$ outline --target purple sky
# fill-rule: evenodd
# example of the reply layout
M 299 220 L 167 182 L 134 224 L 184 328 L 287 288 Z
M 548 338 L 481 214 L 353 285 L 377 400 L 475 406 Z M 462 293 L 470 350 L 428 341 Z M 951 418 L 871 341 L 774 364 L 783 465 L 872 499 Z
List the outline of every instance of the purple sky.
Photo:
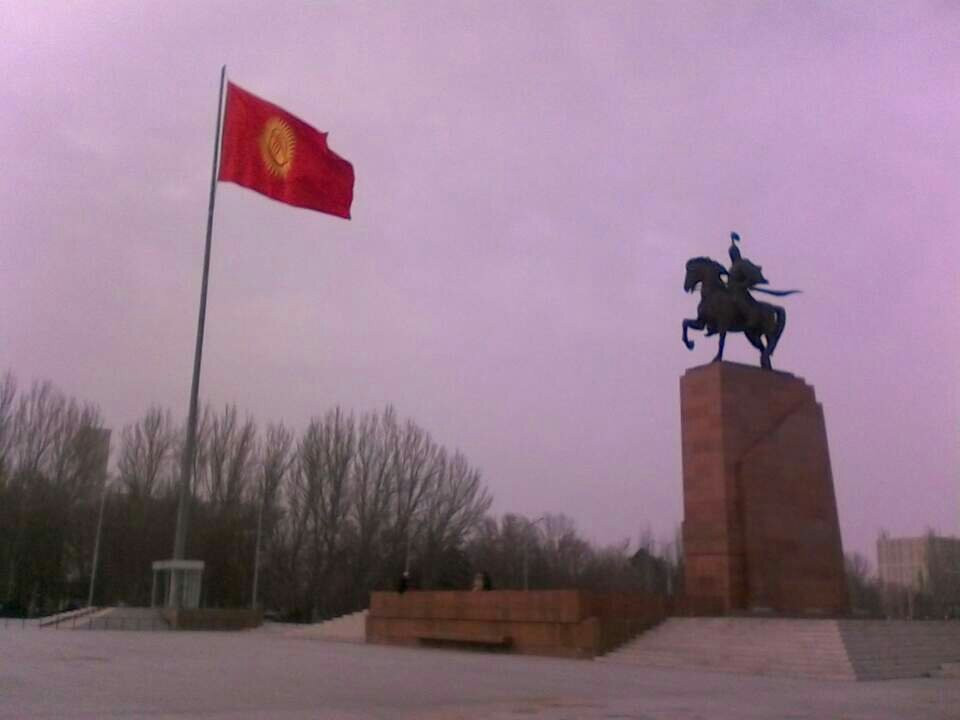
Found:
M 960 6 L 953 3 L 254 3 L 6 3 L 0 6 L 0 367 L 14 370 L 23 385 L 41 377 L 101 406 L 108 424 L 118 429 L 158 402 L 185 416 L 191 371 L 219 72 L 329 133 L 330 147 L 354 163 L 357 179 L 353 222 L 285 206 L 228 183 L 218 190 L 201 395 L 217 405 L 231 400 L 261 421 L 282 419 L 297 427 L 337 403 L 360 412 L 392 404 L 481 467 L 499 511 L 568 513 L 589 538 L 606 543 L 634 537 L 646 526 L 666 540 L 681 516 L 678 378 L 687 367 L 710 360 L 716 343 L 705 339 L 691 354 L 680 343 L 680 321 L 695 314 L 695 299 L 682 293 L 683 261 L 695 254 L 725 258 L 729 230 L 740 231 L 745 255 L 762 264 L 773 285 L 806 291 L 785 301 L 790 321 L 773 363 L 813 383 L 824 405 L 845 547 L 870 553 L 881 526 L 897 534 L 958 530 L 958 406 L 960 222 Z M 742 337 L 728 341 L 728 359 L 757 362 Z

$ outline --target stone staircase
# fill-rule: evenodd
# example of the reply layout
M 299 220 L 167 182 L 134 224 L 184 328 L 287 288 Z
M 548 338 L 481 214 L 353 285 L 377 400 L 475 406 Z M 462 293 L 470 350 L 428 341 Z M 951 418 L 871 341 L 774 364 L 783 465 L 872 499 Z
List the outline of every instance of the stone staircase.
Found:
M 917 677 L 937 673 L 943 664 L 960 661 L 960 622 L 934 621 L 833 620 L 755 618 L 671 618 L 599 660 L 603 662 L 624 663 L 652 667 L 690 669 L 761 675 L 771 675 L 841 680 L 872 680 Z
M 365 623 L 368 610 L 362 610 L 349 614 L 343 615 L 333 619 L 319 623 L 292 627 L 283 633 L 288 636 L 314 638 L 334 641 L 362 643 L 366 641 Z
M 917 677 L 934 674 L 944 663 L 960 662 L 960 622 L 952 621 L 867 621 L 845 620 L 838 623 L 845 646 L 858 679 L 866 680 Z

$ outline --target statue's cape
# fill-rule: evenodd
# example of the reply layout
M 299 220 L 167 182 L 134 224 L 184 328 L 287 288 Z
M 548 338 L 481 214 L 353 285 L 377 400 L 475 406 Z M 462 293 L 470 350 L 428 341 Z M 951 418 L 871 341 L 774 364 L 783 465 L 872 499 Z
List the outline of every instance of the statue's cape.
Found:
M 794 294 L 801 293 L 801 290 L 792 290 L 782 291 L 767 289 L 760 287 L 751 287 L 750 290 L 752 292 L 759 292 L 771 295 L 778 296 L 786 296 Z

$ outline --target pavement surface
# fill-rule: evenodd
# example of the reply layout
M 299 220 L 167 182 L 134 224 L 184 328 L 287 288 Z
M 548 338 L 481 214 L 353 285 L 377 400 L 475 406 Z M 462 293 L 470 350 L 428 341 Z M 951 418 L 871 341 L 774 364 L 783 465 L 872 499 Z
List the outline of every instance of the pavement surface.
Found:
M 426 720 L 731 720 L 735 719 L 960 720 L 960 680 L 936 678 L 859 683 L 758 677 L 694 671 L 662 670 L 623 665 L 440 649 L 425 649 L 346 644 L 288 635 L 283 627 L 270 626 L 247 632 L 191 632 L 79 631 L 0 627 L 0 719 L 123 718 L 230 720 L 315 718 L 335 720 L 422 718 Z

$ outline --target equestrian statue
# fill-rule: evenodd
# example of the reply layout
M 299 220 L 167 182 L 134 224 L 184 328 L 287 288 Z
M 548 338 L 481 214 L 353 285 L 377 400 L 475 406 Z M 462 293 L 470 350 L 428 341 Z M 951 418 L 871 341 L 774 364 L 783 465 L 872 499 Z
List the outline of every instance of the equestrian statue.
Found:
M 694 348 L 694 342 L 687 337 L 688 329 L 705 330 L 707 337 L 719 333 L 719 347 L 713 362 L 722 361 L 726 333 L 731 332 L 743 332 L 748 340 L 761 354 L 761 367 L 772 370 L 771 358 L 785 326 L 786 316 L 784 308 L 770 303 L 758 301 L 752 296 L 751 290 L 776 296 L 785 296 L 800 292 L 796 290 L 780 291 L 757 287 L 767 283 L 761 268 L 742 256 L 738 245 L 740 238 L 736 232 L 732 232 L 729 253 L 731 264 L 729 269 L 709 257 L 693 257 L 686 263 L 685 292 L 694 292 L 699 285 L 701 296 L 696 319 L 683 319 L 683 342 L 690 351 Z

